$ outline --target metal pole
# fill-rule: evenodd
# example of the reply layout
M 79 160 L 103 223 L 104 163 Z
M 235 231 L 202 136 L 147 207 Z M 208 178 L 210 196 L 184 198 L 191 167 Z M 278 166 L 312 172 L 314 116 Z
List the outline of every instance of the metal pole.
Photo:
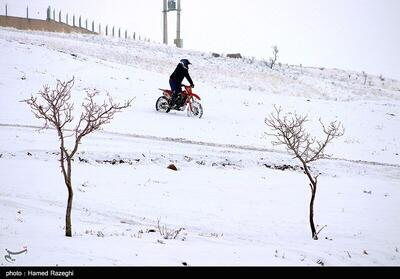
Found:
M 182 48 L 181 33 L 181 0 L 177 0 L 177 22 L 176 45 L 178 48 Z
M 99 32 L 97 33 L 101 34 L 101 24 L 99 24 Z
M 69 24 L 68 17 L 68 12 L 66 15 L 66 24 L 68 25 Z
M 113 25 L 112 31 L 112 35 L 114 38 L 115 34 L 115 27 Z
M 79 16 L 79 28 L 81 28 L 81 16 Z
M 8 8 L 6 3 L 5 8 L 5 16 L 8 16 Z
M 108 25 L 106 25 L 105 31 L 105 35 L 108 36 Z
M 26 12 L 26 18 L 29 19 L 29 14 L 28 7 L 27 5 Z
M 94 21 L 92 21 L 92 32 L 94 32 Z
M 119 38 L 121 38 L 121 28 L 119 28 L 118 35 Z
M 73 27 L 75 27 L 75 15 L 73 15 Z
M 53 13 L 53 20 L 56 21 L 55 10 L 54 8 Z
M 86 29 L 89 30 L 88 27 L 88 20 L 86 18 L 85 25 Z
M 125 32 L 125 38 L 126 40 L 128 35 L 127 34 L 127 29 Z
M 61 16 L 61 11 L 60 9 L 59 16 L 59 22 L 61 22 L 62 21 Z
M 167 11 L 168 13 L 167 6 L 167 0 L 163 0 L 163 42 L 164 44 L 168 44 L 168 22 Z

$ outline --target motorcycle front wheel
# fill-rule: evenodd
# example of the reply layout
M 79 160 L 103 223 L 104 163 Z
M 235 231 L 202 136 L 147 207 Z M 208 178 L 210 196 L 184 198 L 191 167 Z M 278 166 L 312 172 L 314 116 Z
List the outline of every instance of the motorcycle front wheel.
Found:
M 169 102 L 168 99 L 164 96 L 160 96 L 162 97 L 159 97 L 156 103 L 156 109 L 157 111 L 166 113 L 167 110 L 169 106 Z
M 200 118 L 198 119 L 202 118 L 203 114 L 203 110 L 202 106 L 199 102 L 193 101 L 191 105 L 188 106 L 187 113 L 189 117 Z

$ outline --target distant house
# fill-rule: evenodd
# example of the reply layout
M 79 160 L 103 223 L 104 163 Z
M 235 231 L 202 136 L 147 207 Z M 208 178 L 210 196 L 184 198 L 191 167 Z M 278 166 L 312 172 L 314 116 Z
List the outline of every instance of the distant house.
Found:
M 242 58 L 242 57 L 240 53 L 235 53 L 233 54 L 227 54 L 227 57 L 230 58 L 234 58 L 238 59 Z

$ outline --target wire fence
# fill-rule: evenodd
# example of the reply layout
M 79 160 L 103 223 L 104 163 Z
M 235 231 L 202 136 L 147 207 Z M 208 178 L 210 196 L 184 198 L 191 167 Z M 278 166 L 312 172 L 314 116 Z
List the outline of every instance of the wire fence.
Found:
M 34 19 L 45 20 L 49 22 L 56 22 L 70 26 L 74 28 L 78 28 L 86 30 L 94 34 L 110 37 L 138 40 L 149 42 L 152 40 L 136 32 L 125 29 L 118 26 L 112 25 L 107 24 L 105 25 L 92 19 L 85 18 L 81 15 L 71 14 L 65 11 L 55 9 L 49 6 L 46 11 L 46 18 L 40 17 L 33 17 L 30 13 L 29 5 L 27 6 L 24 12 L 25 16 L 23 17 L 27 19 Z M 7 17 L 11 17 L 10 12 L 10 8 L 8 4 L 5 4 L 4 11 L 4 15 Z M 16 16 L 17 17 L 21 18 L 21 10 L 15 12 Z

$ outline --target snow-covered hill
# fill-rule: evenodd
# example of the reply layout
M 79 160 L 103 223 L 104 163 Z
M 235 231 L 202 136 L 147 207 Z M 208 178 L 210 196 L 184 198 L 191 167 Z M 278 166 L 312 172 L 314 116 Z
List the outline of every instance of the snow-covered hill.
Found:
M 238 60 L 221 57 L 216 59 L 211 54 L 177 49 L 156 44 L 82 35 L 70 35 L 19 31 L 2 28 L 0 32 L 0 204 L 0 249 L 18 250 L 24 245 L 29 252 L 15 257 L 18 265 L 180 265 L 184 262 L 190 265 L 400 265 L 400 213 L 398 206 L 400 191 L 400 145 L 399 141 L 400 113 L 400 82 L 369 76 L 366 82 L 362 73 L 284 65 L 270 71 L 264 62 L 247 58 Z M 95 88 L 120 100 L 135 97 L 134 106 L 118 115 L 105 129 L 84 139 L 74 166 L 75 197 L 73 215 L 73 239 L 63 237 L 66 190 L 59 172 L 57 134 L 51 130 L 37 130 L 43 124 L 34 118 L 27 105 L 21 101 L 36 93 L 47 83 L 53 88 L 57 79 L 66 80 L 75 77 L 74 102 L 79 105 L 86 90 Z M 318 132 L 318 119 L 342 121 L 346 129 L 345 135 L 327 148 L 333 159 L 320 161 L 314 167 L 322 173 L 316 203 L 316 221 L 320 228 L 325 225 L 319 241 L 312 241 L 308 225 L 309 190 L 306 179 L 293 159 L 282 150 L 272 146 L 264 120 L 275 104 L 282 106 L 285 110 L 308 114 L 314 122 L 309 128 Z M 168 87 L 168 76 L 182 57 L 192 61 L 191 73 L 205 109 L 204 119 L 190 119 L 183 113 L 159 114 L 153 108 L 162 88 Z M 157 221 L 171 229 L 185 228 L 175 240 L 164 240 L 157 230 Z M 284 171 L 266 167 L 289 165 L 294 167 Z M 177 164 L 179 171 L 174 173 L 166 168 L 171 163 Z M 2 259 L 1 265 L 11 265 Z

